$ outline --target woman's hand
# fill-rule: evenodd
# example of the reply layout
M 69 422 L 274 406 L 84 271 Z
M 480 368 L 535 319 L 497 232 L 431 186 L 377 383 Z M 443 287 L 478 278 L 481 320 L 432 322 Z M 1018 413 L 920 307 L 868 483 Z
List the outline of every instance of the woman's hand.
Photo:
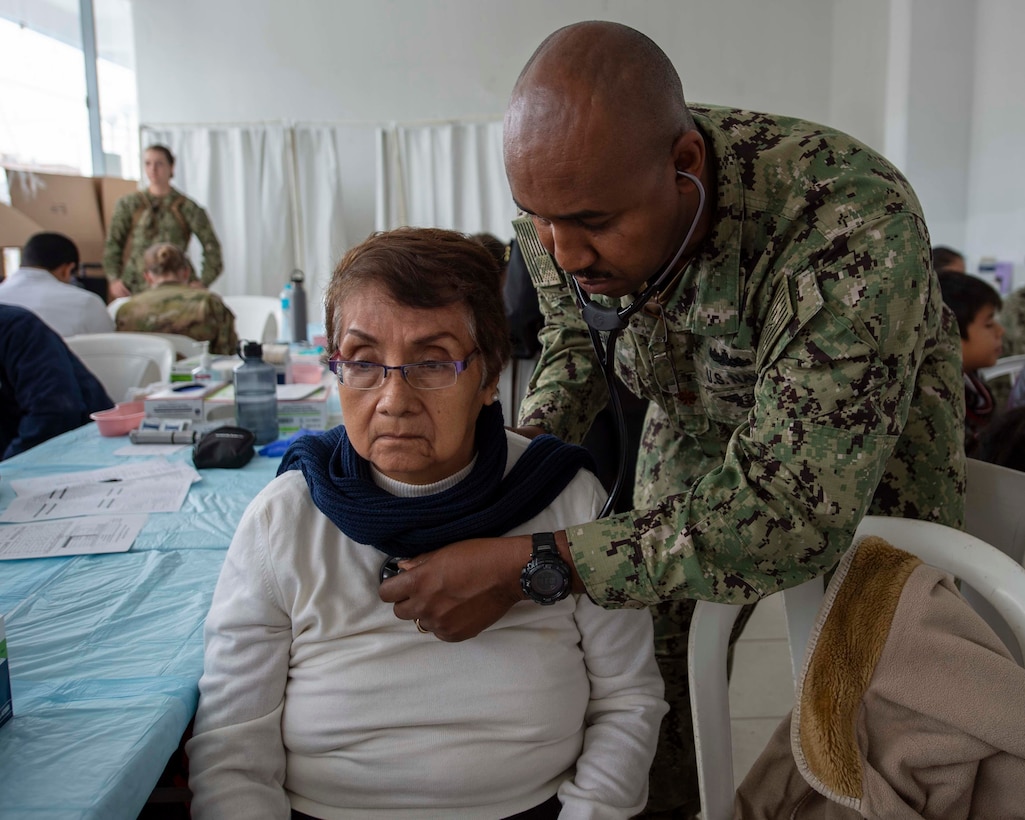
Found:
M 417 622 L 422 629 L 445 641 L 461 641 L 475 636 L 502 617 L 516 602 L 524 600 L 519 583 L 520 572 L 530 559 L 532 550 L 530 535 L 501 538 L 465 540 L 399 563 L 403 572 L 381 584 L 379 595 L 384 602 L 393 603 L 396 617 Z
M 111 299 L 126 297 L 131 297 L 132 293 L 120 279 L 114 279 L 108 281 L 108 294 Z

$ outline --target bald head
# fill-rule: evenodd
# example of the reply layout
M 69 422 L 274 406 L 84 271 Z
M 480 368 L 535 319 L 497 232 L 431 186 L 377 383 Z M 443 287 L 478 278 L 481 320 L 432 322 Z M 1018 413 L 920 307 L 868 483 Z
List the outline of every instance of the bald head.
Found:
M 515 85 L 505 119 L 505 148 L 507 161 L 532 149 L 538 139 L 550 140 L 583 139 L 620 140 L 623 150 L 668 152 L 678 135 L 695 127 L 684 100 L 681 81 L 671 61 L 653 41 L 633 28 L 610 22 L 594 21 L 579 23 L 559 29 L 544 40 L 526 64 Z

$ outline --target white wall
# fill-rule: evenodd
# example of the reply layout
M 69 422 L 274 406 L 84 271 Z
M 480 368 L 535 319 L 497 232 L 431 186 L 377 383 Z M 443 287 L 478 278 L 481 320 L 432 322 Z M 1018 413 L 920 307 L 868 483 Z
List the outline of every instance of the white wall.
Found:
M 1025 31 L 1025 3 L 1014 0 L 603 0 L 175 0 L 133 0 L 141 122 L 153 124 L 283 121 L 345 121 L 365 124 L 367 140 L 355 139 L 345 169 L 347 237 L 357 242 L 373 228 L 373 127 L 379 123 L 500 116 L 517 73 L 540 40 L 559 26 L 583 19 L 614 19 L 644 31 L 663 47 L 680 71 L 688 99 L 791 114 L 835 125 L 888 154 L 909 178 L 919 194 L 935 242 L 963 248 L 973 266 L 983 254 L 1016 260 L 1019 283 L 1025 283 L 1025 238 L 1022 231 L 1025 179 L 1021 146 L 1025 132 L 1025 66 L 1019 58 L 1021 32 Z
M 1016 285 L 1025 285 L 1025 64 L 1021 59 L 1022 36 L 1025 31 L 1025 4 L 1017 0 L 978 0 L 979 11 L 975 35 L 976 65 L 973 108 L 960 113 L 971 123 L 971 144 L 968 189 L 968 213 L 965 245 L 971 254 L 969 262 L 984 254 L 1015 261 Z
M 680 68 L 688 98 L 824 119 L 829 112 L 832 4 L 818 0 L 775 0 L 769 4 L 747 0 L 608 0 L 598 3 L 584 0 L 302 0 L 134 0 L 141 121 L 145 123 L 257 121 L 271 119 L 311 120 L 410 121 L 501 114 L 518 71 L 541 40 L 559 26 L 585 19 L 614 19 L 642 30 L 658 42 Z

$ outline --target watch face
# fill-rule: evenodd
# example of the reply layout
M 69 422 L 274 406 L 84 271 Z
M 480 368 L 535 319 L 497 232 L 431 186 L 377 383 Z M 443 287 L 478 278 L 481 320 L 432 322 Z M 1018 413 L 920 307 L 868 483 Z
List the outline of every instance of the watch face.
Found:
M 530 581 L 531 587 L 535 594 L 546 597 L 557 594 L 562 591 L 565 585 L 565 579 L 563 574 L 554 568 L 542 567 L 532 574 Z

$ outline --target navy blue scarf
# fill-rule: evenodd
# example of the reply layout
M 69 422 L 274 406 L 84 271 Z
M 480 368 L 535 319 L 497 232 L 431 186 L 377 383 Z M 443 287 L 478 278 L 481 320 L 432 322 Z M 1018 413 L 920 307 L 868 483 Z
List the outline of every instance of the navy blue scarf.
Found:
M 565 444 L 553 436 L 543 435 L 533 439 L 524 453 L 503 479 L 507 456 L 507 443 L 501 407 L 497 403 L 483 408 L 476 424 L 477 459 L 469 475 L 452 488 L 429 496 L 408 498 L 393 496 L 372 482 L 370 464 L 353 450 L 343 425 L 323 434 L 300 437 L 285 452 L 277 475 L 295 469 L 303 471 L 316 507 L 346 535 L 358 543 L 372 545 L 390 555 L 406 559 L 467 538 L 498 536 L 542 512 L 565 488 L 581 468 L 594 469 L 590 454 L 581 447 Z

